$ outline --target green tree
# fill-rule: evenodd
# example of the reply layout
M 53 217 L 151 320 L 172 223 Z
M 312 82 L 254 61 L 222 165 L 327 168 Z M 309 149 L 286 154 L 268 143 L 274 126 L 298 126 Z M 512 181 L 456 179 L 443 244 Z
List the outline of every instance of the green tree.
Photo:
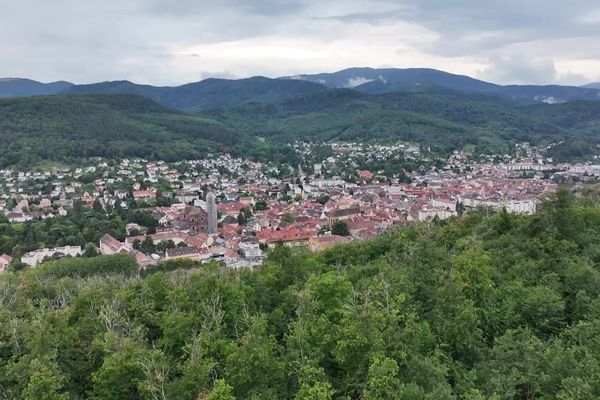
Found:
M 331 227 L 331 233 L 334 235 L 345 236 L 349 236 L 350 234 L 347 223 L 345 221 L 339 220 L 333 223 Z
M 364 395 L 364 400 L 383 400 L 396 398 L 400 390 L 400 382 L 397 376 L 398 376 L 399 368 L 396 361 L 380 355 L 376 355 L 373 360 L 369 368 L 366 389 Z
M 216 380 L 213 388 L 210 393 L 206 396 L 205 400 L 233 400 L 237 399 L 233 396 L 233 390 L 231 386 L 227 384 L 223 379 Z

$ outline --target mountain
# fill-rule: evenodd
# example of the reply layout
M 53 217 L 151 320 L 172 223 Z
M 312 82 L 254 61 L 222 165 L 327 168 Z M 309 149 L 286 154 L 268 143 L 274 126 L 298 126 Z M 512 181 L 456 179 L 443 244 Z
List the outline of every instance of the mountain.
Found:
M 233 107 L 252 102 L 268 103 L 281 101 L 293 97 L 322 92 L 329 88 L 346 88 L 369 94 L 378 94 L 402 91 L 408 91 L 428 93 L 442 93 L 446 90 L 459 91 L 466 93 L 500 97 L 517 103 L 559 103 L 578 100 L 600 100 L 600 89 L 592 84 L 581 87 L 550 85 L 498 85 L 469 77 L 426 68 L 410 68 L 406 69 L 388 68 L 383 69 L 367 68 L 349 68 L 338 72 L 292 76 L 273 79 L 262 77 L 255 77 L 244 79 L 208 79 L 175 87 L 163 87 L 137 84 L 129 81 L 116 81 L 77 85 L 66 82 L 58 82 L 47 84 L 25 79 L 8 79 L 0 80 L 0 97 L 7 97 L 54 94 L 134 94 L 149 98 L 167 107 L 185 112 L 196 113 L 218 107 Z
M 398 91 L 421 91 L 431 87 L 440 87 L 467 92 L 498 95 L 512 100 L 534 102 L 558 103 L 576 100 L 600 100 L 600 91 L 596 88 L 563 86 L 555 85 L 510 85 L 504 86 L 486 82 L 462 75 L 453 74 L 433 69 L 419 68 L 398 69 L 350 68 L 338 72 L 295 76 L 290 78 L 320 83 L 332 88 L 352 88 L 365 93 L 375 94 Z
M 69 82 L 61 81 L 49 83 L 43 83 L 29 79 L 15 78 L 4 78 L 0 80 L 0 98 L 4 98 L 24 96 L 47 95 L 56 94 L 72 86 L 73 84 Z
M 0 100 L 0 167 L 17 164 L 30 167 L 40 160 L 69 161 L 75 159 L 100 156 L 105 157 L 124 157 L 135 156 L 169 160 L 177 160 L 185 158 L 197 158 L 211 151 L 229 151 L 243 140 L 239 136 L 216 121 L 198 116 L 192 116 L 175 112 L 142 97 L 130 95 L 101 95 L 67 96 L 61 95 L 8 99 Z
M 106 82 L 87 85 L 74 85 L 63 92 L 67 94 L 82 94 L 107 93 L 134 94 L 147 97 L 167 107 L 187 112 L 197 112 L 211 108 L 236 106 L 248 102 L 273 102 L 289 97 L 323 91 L 327 88 L 321 84 L 305 81 L 287 79 L 271 79 L 263 77 L 255 77 L 251 78 L 235 80 L 223 79 L 208 79 L 198 82 L 175 87 L 158 87 L 146 85 L 140 85 L 127 81 Z
M 600 89 L 600 82 L 594 82 L 596 83 L 591 83 L 581 86 L 582 88 L 595 89 Z

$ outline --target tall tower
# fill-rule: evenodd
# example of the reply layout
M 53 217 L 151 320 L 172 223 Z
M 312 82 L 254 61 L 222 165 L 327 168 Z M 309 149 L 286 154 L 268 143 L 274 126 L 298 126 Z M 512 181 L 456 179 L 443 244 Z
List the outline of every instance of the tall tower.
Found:
M 213 192 L 209 192 L 206 197 L 206 210 L 208 217 L 207 229 L 207 233 L 212 234 L 216 233 L 217 229 L 217 210 L 215 196 Z

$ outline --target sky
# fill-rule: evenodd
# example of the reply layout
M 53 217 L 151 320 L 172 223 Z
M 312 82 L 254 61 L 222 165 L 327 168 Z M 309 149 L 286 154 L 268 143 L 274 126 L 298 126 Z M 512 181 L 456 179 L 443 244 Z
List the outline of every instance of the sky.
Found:
M 537 84 L 550 83 L 577 85 L 600 80 L 600 2 L 593 0 L 558 1 L 554 0 L 331 0 L 327 1 L 305 0 L 0 0 L 0 77 L 23 77 L 44 81 L 66 80 L 81 83 L 126 79 L 139 83 L 158 85 L 176 85 L 212 77 L 239 78 L 259 75 L 273 77 L 306 73 L 331 72 L 350 67 L 428 67 L 471 76 L 500 84 L 523 83 Z

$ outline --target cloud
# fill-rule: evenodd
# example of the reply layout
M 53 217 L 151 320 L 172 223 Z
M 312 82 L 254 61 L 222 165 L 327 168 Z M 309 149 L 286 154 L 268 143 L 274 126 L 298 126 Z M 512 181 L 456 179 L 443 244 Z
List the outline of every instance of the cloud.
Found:
M 47 81 L 65 79 L 77 82 L 90 82 L 111 79 L 125 79 L 154 84 L 177 84 L 212 76 L 245 77 L 255 75 L 276 76 L 329 71 L 355 66 L 390 67 L 428 67 L 495 80 L 500 83 L 519 82 L 549 82 L 574 83 L 583 80 L 599 80 L 600 40 L 599 8 L 596 0 L 565 2 L 554 0 L 507 0 L 503 1 L 447 0 L 341 0 L 334 2 L 314 0 L 224 0 L 218 2 L 203 0 L 104 0 L 100 2 L 81 0 L 57 0 L 50 2 L 35 0 L 0 0 L 2 14 L 0 26 L 0 76 L 23 76 Z
M 346 87 L 351 88 L 352 88 L 374 81 L 374 79 L 371 79 L 363 77 L 351 77 L 345 85 Z
M 514 84 L 542 84 L 556 81 L 557 71 L 553 61 L 548 59 L 529 59 L 522 56 L 520 57 L 503 57 L 490 60 L 489 66 L 484 69 L 480 75 L 484 79 L 493 82 L 502 82 Z

